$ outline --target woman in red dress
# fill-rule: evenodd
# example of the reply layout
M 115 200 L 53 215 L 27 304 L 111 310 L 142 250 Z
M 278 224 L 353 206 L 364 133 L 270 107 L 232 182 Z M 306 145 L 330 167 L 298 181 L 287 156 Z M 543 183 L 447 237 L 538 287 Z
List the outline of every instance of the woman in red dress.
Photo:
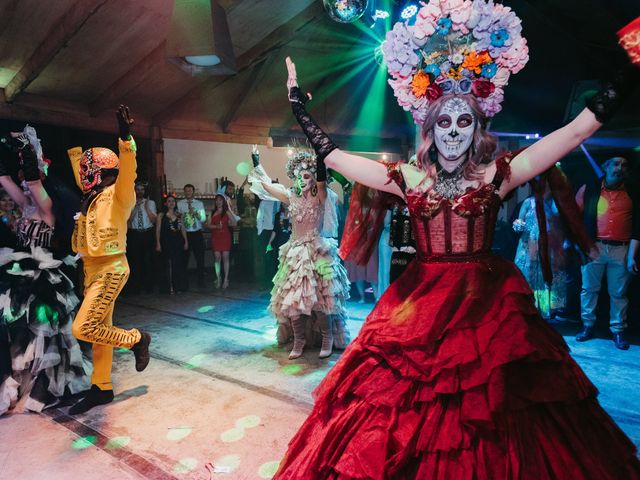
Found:
M 499 205 L 508 192 L 549 168 L 602 126 L 621 102 L 622 83 L 612 84 L 589 100 L 588 107 L 566 126 L 550 134 L 517 155 L 494 156 L 497 141 L 485 129 L 487 117 L 495 114 L 476 98 L 478 92 L 459 93 L 464 87 L 421 102 L 422 142 L 418 150 L 418 166 L 379 163 L 341 151 L 318 126 L 303 106 L 309 98 L 297 86 L 295 65 L 287 57 L 289 98 L 295 116 L 317 154 L 318 162 L 376 190 L 391 193 L 407 201 L 416 241 L 417 257 L 382 296 L 355 339 L 315 392 L 315 407 L 292 441 L 274 479 L 429 479 L 482 480 L 517 479 L 640 479 L 640 466 L 634 445 L 599 405 L 596 389 L 573 359 L 564 340 L 537 312 L 530 288 L 513 263 L 491 254 L 490 248 Z
M 229 213 L 229 207 L 225 198 L 223 195 L 217 194 L 214 200 L 214 210 L 212 211 L 209 228 L 212 230 L 211 243 L 211 248 L 214 254 L 214 265 L 216 276 L 216 288 L 228 288 L 229 284 L 229 254 L 232 245 L 231 228 L 235 223 Z M 221 262 L 224 270 L 224 281 L 222 284 L 221 267 Z

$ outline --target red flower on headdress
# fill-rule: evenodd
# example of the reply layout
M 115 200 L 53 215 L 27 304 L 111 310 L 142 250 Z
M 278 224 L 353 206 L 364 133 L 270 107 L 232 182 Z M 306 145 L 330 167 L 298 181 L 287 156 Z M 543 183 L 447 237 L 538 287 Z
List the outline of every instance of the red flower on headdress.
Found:
M 480 78 L 472 82 L 471 90 L 475 96 L 481 98 L 485 98 L 489 96 L 495 89 L 495 85 L 488 79 L 484 78 Z
M 442 89 L 438 84 L 434 83 L 427 88 L 426 94 L 427 98 L 431 101 L 433 101 L 441 97 L 443 93 Z

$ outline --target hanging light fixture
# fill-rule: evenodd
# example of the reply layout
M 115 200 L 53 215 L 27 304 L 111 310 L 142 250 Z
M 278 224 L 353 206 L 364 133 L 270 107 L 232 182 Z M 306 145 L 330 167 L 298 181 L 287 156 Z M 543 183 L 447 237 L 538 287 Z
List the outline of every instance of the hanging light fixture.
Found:
M 235 57 L 225 11 L 219 4 L 217 0 L 175 0 L 167 43 L 167 58 L 191 75 L 205 74 L 218 75 L 229 75 L 237 73 Z

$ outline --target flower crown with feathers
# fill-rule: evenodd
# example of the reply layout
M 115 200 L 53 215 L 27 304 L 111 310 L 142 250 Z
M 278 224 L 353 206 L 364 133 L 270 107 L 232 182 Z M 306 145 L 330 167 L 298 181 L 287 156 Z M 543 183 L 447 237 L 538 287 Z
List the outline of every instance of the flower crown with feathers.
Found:
M 303 148 L 299 146 L 290 147 L 291 152 L 288 156 L 286 167 L 286 174 L 291 179 L 295 179 L 303 171 L 309 171 L 315 175 L 317 170 L 316 154 L 311 150 Z
M 389 82 L 400 106 L 405 110 L 411 112 L 416 123 L 423 124 L 428 108 L 437 99 L 446 94 L 471 94 L 475 96 L 481 109 L 487 117 L 492 117 L 501 110 L 501 104 L 504 98 L 504 88 L 511 74 L 519 72 L 529 59 L 526 39 L 521 34 L 521 21 L 510 8 L 489 0 L 432 0 L 427 3 L 421 2 L 422 6 L 411 20 L 397 22 L 387 34 L 382 46 L 382 52 L 391 78 Z

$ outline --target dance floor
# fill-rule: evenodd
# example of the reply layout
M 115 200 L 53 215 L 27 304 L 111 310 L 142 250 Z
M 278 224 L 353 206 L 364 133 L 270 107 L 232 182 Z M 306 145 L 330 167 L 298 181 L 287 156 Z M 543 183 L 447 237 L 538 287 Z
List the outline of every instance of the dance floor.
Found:
M 93 480 L 160 479 L 209 479 L 208 464 L 214 479 L 270 479 L 291 438 L 313 405 L 311 392 L 339 357 L 336 353 L 329 360 L 318 360 L 318 349 L 308 349 L 303 357 L 295 361 L 287 360 L 287 352 L 276 347 L 274 321 L 267 311 L 268 293 L 245 288 L 233 288 L 226 291 L 205 290 L 172 296 L 142 295 L 123 298 L 116 307 L 116 322 L 122 326 L 143 328 L 153 335 L 151 364 L 143 373 L 135 373 L 132 353 L 118 350 L 114 355 L 114 385 L 117 396 L 113 403 L 75 417 L 67 415 L 67 407 L 52 408 L 41 414 L 13 414 L 0 417 L 0 479 L 72 479 L 89 478 Z M 640 348 L 636 342 L 628 352 L 617 351 L 609 339 L 597 339 L 577 345 L 572 337 L 578 327 L 574 324 L 562 327 L 575 357 L 601 391 L 600 400 L 609 413 L 635 442 L 640 446 Z M 354 337 L 373 305 L 349 302 L 349 327 Z

